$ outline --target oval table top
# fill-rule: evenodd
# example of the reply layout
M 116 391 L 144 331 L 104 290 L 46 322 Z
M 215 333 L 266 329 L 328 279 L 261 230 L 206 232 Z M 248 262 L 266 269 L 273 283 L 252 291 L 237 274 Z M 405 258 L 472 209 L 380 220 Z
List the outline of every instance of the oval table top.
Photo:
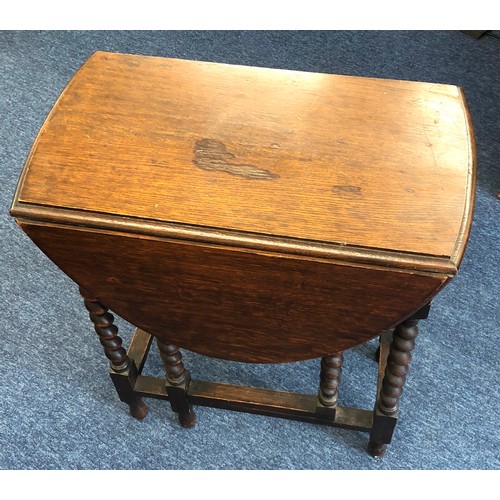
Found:
M 354 77 L 98 52 L 83 65 L 57 101 L 41 130 L 24 167 L 11 212 L 32 240 L 87 293 L 134 325 L 163 341 L 211 356 L 250 362 L 297 361 L 343 351 L 370 339 L 400 323 L 427 304 L 456 273 L 462 259 L 472 219 L 475 175 L 474 139 L 463 91 L 450 85 Z
M 46 120 L 26 164 L 16 200 L 18 206 L 54 207 L 91 214 L 123 217 L 125 225 L 139 219 L 172 228 L 177 224 L 218 237 L 222 231 L 245 238 L 280 239 L 282 251 L 297 242 L 320 243 L 327 247 L 370 252 L 375 249 L 412 255 L 432 256 L 448 262 L 452 271 L 461 260 L 471 219 L 474 190 L 474 140 L 466 103 L 461 89 L 451 85 L 322 74 L 162 58 L 97 52 L 88 60 L 69 83 Z

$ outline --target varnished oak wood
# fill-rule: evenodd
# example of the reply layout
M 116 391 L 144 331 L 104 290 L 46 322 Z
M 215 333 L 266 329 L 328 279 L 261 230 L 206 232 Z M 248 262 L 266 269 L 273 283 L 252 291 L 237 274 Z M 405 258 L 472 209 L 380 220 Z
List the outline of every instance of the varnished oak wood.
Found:
M 373 424 L 373 412 L 365 409 L 337 406 L 335 413 L 317 412 L 317 397 L 310 394 L 293 393 L 265 388 L 252 387 L 197 380 L 191 380 L 187 392 L 189 401 L 193 404 L 237 411 L 247 412 L 275 417 L 291 419 L 367 432 L 371 431 Z M 164 381 L 158 378 L 140 374 L 134 379 L 134 391 L 139 396 L 170 400 Z M 132 340 L 133 352 L 129 349 L 129 354 L 134 365 L 143 366 L 147 355 L 146 349 L 136 347 L 150 345 L 152 337 L 146 332 L 137 329 Z M 380 370 L 386 369 L 384 364 Z
M 330 407 L 334 407 L 337 405 L 338 397 L 338 387 L 340 383 L 343 361 L 343 353 L 338 353 L 340 354 L 323 357 L 321 361 L 320 386 L 318 397 L 319 401 L 323 406 Z
M 53 225 L 43 225 L 21 222 L 21 227 L 40 248 L 67 274 L 84 288 L 90 290 L 120 316 L 166 343 L 171 343 L 210 356 L 246 362 L 280 362 L 304 360 L 342 351 L 366 341 L 398 323 L 429 300 L 447 281 L 449 277 L 436 274 L 398 271 L 370 266 L 342 265 L 325 260 L 300 258 L 284 254 L 251 252 L 229 247 L 211 246 L 187 242 Z
M 89 317 L 94 325 L 94 328 L 104 349 L 105 355 L 110 361 L 110 365 L 113 370 L 118 372 L 126 370 L 129 366 L 130 362 L 126 350 L 122 345 L 122 340 L 118 333 L 118 329 L 114 322 L 114 316 L 108 312 L 108 308 L 106 307 L 84 289 L 80 287 L 80 292 L 84 300 L 85 307 L 89 313 Z
M 106 356 L 110 362 L 110 375 L 120 399 L 128 404 L 130 413 L 135 418 L 141 420 L 147 415 L 147 407 L 139 395 L 135 392 L 134 387 L 138 374 L 142 369 L 142 363 L 138 367 L 130 359 L 129 354 L 145 360 L 149 347 L 149 340 L 144 349 L 137 349 L 139 342 L 135 343 L 137 347 L 128 353 L 122 345 L 122 340 L 118 333 L 118 328 L 113 323 L 115 318 L 108 311 L 106 307 L 84 289 L 80 287 L 80 293 L 84 299 L 84 303 L 95 330 L 98 335 Z M 146 336 L 137 335 L 141 338 L 146 338 Z
M 41 206 L 15 202 L 11 211 L 20 223 L 32 221 L 52 223 L 61 223 L 73 226 L 84 226 L 90 229 L 98 229 L 118 231 L 141 235 L 169 238 L 215 245 L 233 246 L 253 250 L 282 253 L 305 257 L 314 257 L 334 261 L 373 265 L 399 269 L 424 271 L 452 276 L 457 273 L 456 262 L 450 258 L 407 253 L 328 243 L 232 231 L 222 231 L 212 228 L 191 226 L 183 224 L 167 224 L 143 219 L 104 214 L 81 213 L 75 210 Z
M 182 358 L 182 354 L 177 346 L 172 344 L 165 344 L 157 340 L 157 343 L 166 373 L 166 390 L 171 404 L 172 410 L 178 413 L 181 425 L 188 428 L 194 426 L 196 422 L 196 417 L 190 403 L 187 398 L 187 393 L 191 379 L 188 370 L 185 369 Z
M 418 335 L 418 319 L 407 319 L 397 326 L 394 332 L 381 389 L 378 404 L 379 409 L 385 414 L 388 415 L 395 413 L 398 409 L 400 400 L 409 370 L 411 359 L 411 353 L 415 346 L 415 340 Z
M 85 302 L 111 364 L 110 374 L 121 400 L 129 404 L 132 415 L 142 419 L 148 412 L 140 396 L 168 399 L 185 427 L 194 425 L 193 403 L 370 431 L 369 453 L 381 457 L 392 437 L 418 320 L 426 316 L 429 302 L 458 271 L 471 227 L 475 187 L 475 147 L 470 117 L 463 92 L 456 86 L 309 73 L 97 52 L 82 66 L 59 98 L 38 135 L 20 177 L 11 210 L 19 225 L 42 251 L 85 291 Z M 318 396 L 192 380 L 182 363 L 179 347 L 222 359 L 259 363 L 295 361 L 323 357 Z M 343 351 L 381 334 L 377 400 L 373 412 L 337 405 Z M 166 381 L 141 375 L 151 342 L 156 337 L 166 369 Z M 139 328 L 126 353 L 108 308 Z
M 67 86 L 43 127 L 29 157 L 17 197 L 19 203 L 75 209 L 84 224 L 87 213 L 104 213 L 197 227 L 389 250 L 442 257 L 460 262 L 470 224 L 473 194 L 474 144 L 467 107 L 461 90 L 454 86 L 298 72 L 98 52 L 91 57 Z

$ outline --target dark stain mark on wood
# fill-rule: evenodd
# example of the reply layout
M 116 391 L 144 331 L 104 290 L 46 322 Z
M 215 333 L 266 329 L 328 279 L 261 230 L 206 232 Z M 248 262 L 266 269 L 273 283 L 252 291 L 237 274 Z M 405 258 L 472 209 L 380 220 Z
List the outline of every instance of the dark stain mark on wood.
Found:
M 259 168 L 251 164 L 239 163 L 236 159 L 235 155 L 227 151 L 226 145 L 218 140 L 205 138 L 196 142 L 194 148 L 194 155 L 193 164 L 204 170 L 224 172 L 249 179 L 256 180 L 272 180 L 278 178 L 278 175 L 265 169 Z
M 345 193 L 348 194 L 353 194 L 360 195 L 361 193 L 361 188 L 356 186 L 348 185 L 335 185 L 331 188 L 334 193 L 341 194 Z

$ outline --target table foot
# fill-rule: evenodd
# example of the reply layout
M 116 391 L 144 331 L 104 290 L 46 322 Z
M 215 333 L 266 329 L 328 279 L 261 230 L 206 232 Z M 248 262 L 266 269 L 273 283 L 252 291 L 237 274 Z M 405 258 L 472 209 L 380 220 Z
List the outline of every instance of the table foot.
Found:
M 387 444 L 379 443 L 370 440 L 367 450 L 370 455 L 375 458 L 379 458 L 383 457 L 387 449 Z
M 182 427 L 187 428 L 193 428 L 196 423 L 196 415 L 191 407 L 189 407 L 186 412 L 179 413 L 179 421 Z
M 145 418 L 148 412 L 148 408 L 141 398 L 138 398 L 137 400 L 129 404 L 130 415 L 134 418 L 138 420 L 141 420 Z

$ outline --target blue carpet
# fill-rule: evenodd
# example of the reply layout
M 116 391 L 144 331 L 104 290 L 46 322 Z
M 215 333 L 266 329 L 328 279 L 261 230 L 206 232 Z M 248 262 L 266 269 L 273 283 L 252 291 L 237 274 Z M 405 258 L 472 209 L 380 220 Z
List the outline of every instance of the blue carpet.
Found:
M 500 332 L 499 284 L 500 280 L 500 202 L 494 198 L 500 190 L 500 39 L 486 36 L 477 41 L 457 31 L 443 32 L 230 32 L 0 32 L 0 242 L 0 303 L 3 319 L 0 372 L 0 468 L 7 469 L 498 469 L 500 465 L 499 372 Z M 292 69 L 454 84 L 463 87 L 470 105 L 477 141 L 478 163 L 477 202 L 469 247 L 458 277 L 436 298 L 431 317 L 423 323 L 402 403 L 401 417 L 386 457 L 378 461 L 366 454 L 367 434 L 266 417 L 197 407 L 198 425 L 189 431 L 180 427 L 166 402 L 149 400 L 150 415 L 141 423 L 129 417 L 127 409 L 118 399 L 107 375 L 107 363 L 73 283 L 41 254 L 9 217 L 8 210 L 22 165 L 41 124 L 68 80 L 83 62 L 96 50 L 174 57 Z M 193 377 L 316 393 L 318 361 L 267 366 L 225 363 L 189 353 L 185 355 Z M 371 359 L 376 345 L 372 341 L 347 353 L 341 388 L 341 404 L 372 408 L 374 400 L 376 365 Z M 154 350 L 144 371 L 155 376 L 162 373 L 160 358 Z M 130 339 L 132 327 L 119 319 L 123 338 Z

